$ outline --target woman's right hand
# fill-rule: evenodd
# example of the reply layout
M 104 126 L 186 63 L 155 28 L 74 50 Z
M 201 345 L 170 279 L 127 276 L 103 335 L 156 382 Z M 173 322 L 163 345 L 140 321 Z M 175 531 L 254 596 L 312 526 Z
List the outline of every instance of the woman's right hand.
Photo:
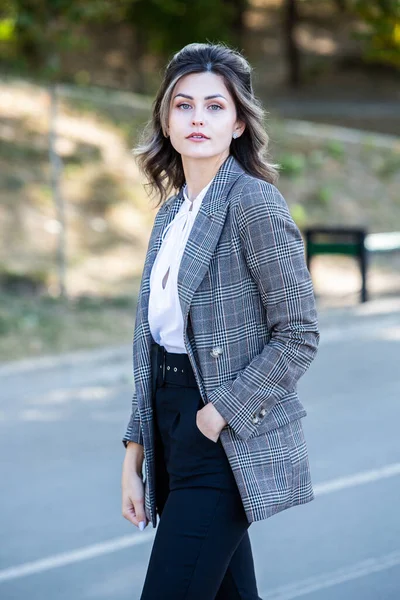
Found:
M 122 491 L 122 516 L 132 523 L 142 531 L 146 527 L 148 523 L 145 512 L 144 499 L 144 485 L 142 477 L 138 471 L 138 457 L 137 455 L 138 449 L 131 450 L 131 445 L 140 446 L 137 444 L 129 444 L 126 453 L 123 464 L 121 485 Z

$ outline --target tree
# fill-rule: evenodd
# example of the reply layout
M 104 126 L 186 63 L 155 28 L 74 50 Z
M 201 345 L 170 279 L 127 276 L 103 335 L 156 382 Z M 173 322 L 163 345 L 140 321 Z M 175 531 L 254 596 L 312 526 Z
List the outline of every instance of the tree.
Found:
M 347 16 L 357 27 L 357 31 L 353 35 L 364 41 L 363 56 L 369 62 L 396 67 L 400 67 L 400 0 L 331 0 L 331 7 L 345 17 Z M 284 0 L 282 7 L 283 21 L 283 38 L 287 60 L 288 84 L 292 87 L 298 87 L 301 83 L 301 51 L 296 40 L 296 33 L 300 23 L 310 20 L 310 8 L 319 6 L 319 0 Z M 360 24 L 364 26 L 363 33 L 358 32 Z M 300 13 L 300 7 L 309 11 L 302 10 Z
M 218 2 L 214 0 L 120 0 L 119 4 L 123 22 L 131 25 L 135 38 L 135 54 L 134 58 L 137 70 L 137 81 L 135 91 L 142 92 L 147 91 L 142 64 L 143 58 L 149 55 L 159 57 L 163 63 L 172 54 L 188 43 L 195 41 L 223 41 L 235 45 L 240 44 L 244 26 L 243 21 L 244 13 L 248 5 L 248 0 L 222 0 Z
M 384 64 L 400 68 L 400 0 L 348 0 L 348 10 L 365 23 L 366 31 L 362 34 L 358 35 L 365 40 L 365 58 L 370 62 Z
M 84 28 L 93 23 L 105 24 L 111 21 L 115 23 L 122 22 L 131 26 L 135 42 L 134 57 L 137 72 L 136 91 L 147 92 L 146 86 L 144 58 L 150 54 L 164 59 L 184 45 L 194 40 L 203 41 L 226 41 L 239 44 L 243 28 L 243 17 L 248 0 L 222 0 L 217 3 L 213 0 L 92 0 L 85 2 L 78 0 L 0 0 L 0 63 L 12 71 L 42 81 L 49 87 L 49 156 L 51 167 L 51 185 L 55 209 L 59 226 L 57 257 L 60 295 L 66 296 L 66 266 L 67 262 L 65 204 L 61 190 L 61 180 L 62 162 L 56 151 L 57 133 L 57 83 L 63 79 L 63 56 L 67 50 L 86 47 L 87 43 Z
M 284 39 L 288 68 L 288 84 L 292 87 L 299 87 L 301 78 L 300 67 L 300 52 L 297 44 L 296 35 L 296 30 L 299 20 L 299 15 L 297 1 L 295 0 L 285 0 L 283 10 L 284 14 L 283 25 Z
M 95 0 L 90 3 L 83 3 L 71 0 L 4 0 L 0 6 L 0 43 L 8 65 L 13 71 L 33 77 L 43 82 L 48 86 L 49 98 L 49 159 L 51 167 L 51 188 L 59 229 L 56 261 L 59 279 L 59 292 L 61 296 L 67 296 L 66 274 L 66 265 L 67 261 L 65 204 L 61 189 L 61 178 L 62 162 L 56 151 L 57 133 L 57 83 L 62 73 L 61 54 L 65 49 L 78 46 L 84 42 L 77 34 L 77 30 L 82 23 L 103 18 L 107 15 L 111 7 L 107 0 Z

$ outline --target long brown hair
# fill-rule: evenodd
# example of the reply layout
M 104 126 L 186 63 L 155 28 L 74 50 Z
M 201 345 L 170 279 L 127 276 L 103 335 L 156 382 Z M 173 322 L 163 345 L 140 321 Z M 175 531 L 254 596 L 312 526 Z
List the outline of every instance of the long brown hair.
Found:
M 271 183 L 275 182 L 278 176 L 277 165 L 267 163 L 268 143 L 269 139 L 264 127 L 264 119 L 265 113 L 260 102 L 254 95 L 251 77 L 252 68 L 242 54 L 221 43 L 216 44 L 204 43 L 192 43 L 187 45 L 174 55 L 166 67 L 163 80 L 153 103 L 152 117 L 145 127 L 139 144 L 133 149 L 139 168 L 148 181 L 147 186 L 160 197 L 157 206 L 164 202 L 173 189 L 180 189 L 185 182 L 185 178 L 180 154 L 175 150 L 166 134 L 171 97 L 176 84 L 181 77 L 194 73 L 210 72 L 221 76 L 236 105 L 237 118 L 246 124 L 246 128 L 240 137 L 232 140 L 230 152 L 248 173 Z

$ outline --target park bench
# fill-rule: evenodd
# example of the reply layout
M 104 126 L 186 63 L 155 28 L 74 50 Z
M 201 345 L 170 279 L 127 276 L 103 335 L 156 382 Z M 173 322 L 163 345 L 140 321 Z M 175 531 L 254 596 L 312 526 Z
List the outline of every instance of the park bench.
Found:
M 304 230 L 307 266 L 311 273 L 311 260 L 313 256 L 320 254 L 338 254 L 352 256 L 357 259 L 360 269 L 362 281 L 360 300 L 365 303 L 368 299 L 367 286 L 367 281 L 368 259 L 370 254 L 377 254 L 390 253 L 400 251 L 400 232 L 376 233 L 372 233 L 368 234 L 365 229 L 359 228 L 337 227 L 309 227 Z

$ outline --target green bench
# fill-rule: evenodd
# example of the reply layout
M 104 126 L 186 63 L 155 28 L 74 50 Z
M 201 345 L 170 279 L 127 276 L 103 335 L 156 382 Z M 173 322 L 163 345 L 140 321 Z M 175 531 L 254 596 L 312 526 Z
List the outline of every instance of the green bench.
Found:
M 335 227 L 310 227 L 303 230 L 305 239 L 307 266 L 311 274 L 311 261 L 312 257 L 321 254 L 336 254 L 352 256 L 357 260 L 359 265 L 362 279 L 361 294 L 361 302 L 366 302 L 368 298 L 367 287 L 367 280 L 368 258 L 371 253 L 380 253 L 378 254 L 400 251 L 400 232 L 376 233 L 368 234 L 365 229 L 359 228 Z

